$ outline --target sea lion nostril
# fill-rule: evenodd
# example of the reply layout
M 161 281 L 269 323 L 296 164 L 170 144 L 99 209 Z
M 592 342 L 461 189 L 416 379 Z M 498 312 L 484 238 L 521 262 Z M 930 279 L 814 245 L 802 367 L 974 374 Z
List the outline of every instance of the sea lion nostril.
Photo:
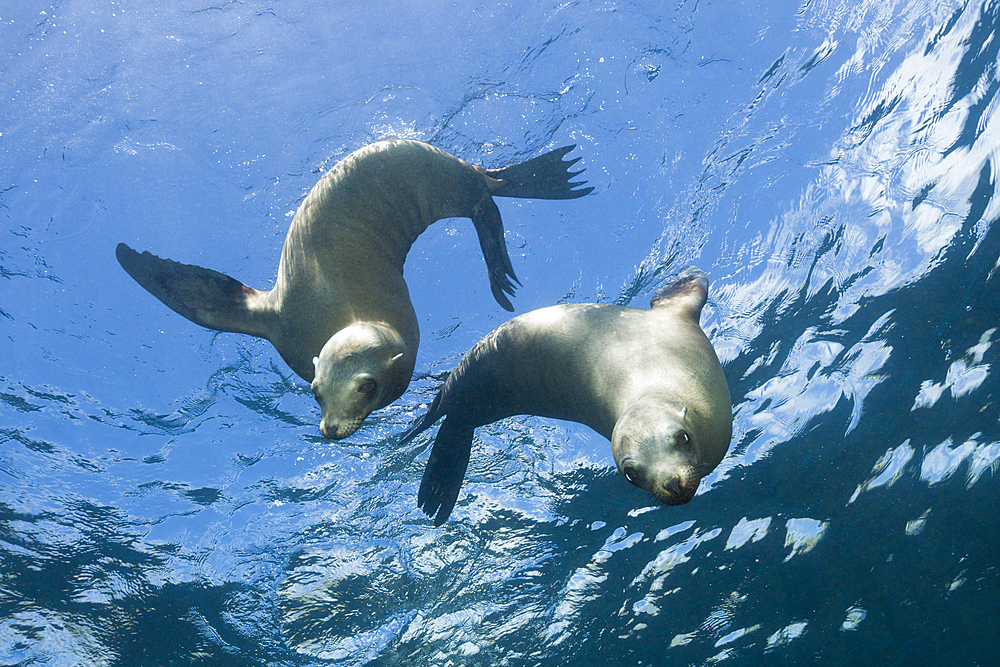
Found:
M 673 496 L 682 496 L 683 494 L 680 485 L 680 481 L 678 477 L 672 477 L 664 481 L 663 486 L 667 493 Z

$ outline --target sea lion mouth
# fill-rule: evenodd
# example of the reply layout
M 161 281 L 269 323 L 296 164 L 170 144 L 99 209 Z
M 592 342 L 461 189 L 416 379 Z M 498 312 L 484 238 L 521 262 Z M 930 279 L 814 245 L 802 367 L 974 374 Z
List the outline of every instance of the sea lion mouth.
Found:
M 657 493 L 653 492 L 653 497 L 661 503 L 670 506 L 676 506 L 685 504 L 691 501 L 694 495 L 693 493 L 689 494 L 679 493 L 675 494 L 669 493 Z
M 320 427 L 321 434 L 327 439 L 336 440 L 341 440 L 355 433 L 363 422 L 363 418 L 344 423 L 331 425 L 326 422 L 321 422 Z

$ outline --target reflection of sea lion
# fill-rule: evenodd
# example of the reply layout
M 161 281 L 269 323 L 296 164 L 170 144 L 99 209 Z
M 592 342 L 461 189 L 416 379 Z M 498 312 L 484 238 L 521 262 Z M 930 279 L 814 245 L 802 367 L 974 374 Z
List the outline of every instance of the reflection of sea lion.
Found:
M 653 297 L 650 310 L 592 304 L 559 305 L 526 313 L 496 328 L 472 348 L 446 380 L 428 410 L 401 439 L 403 444 L 447 414 L 437 434 L 418 493 L 418 505 L 441 526 L 454 507 L 470 456 L 474 428 L 508 416 L 529 414 L 581 422 L 611 440 L 616 467 L 629 481 L 670 505 L 686 503 L 694 496 L 701 478 L 717 466 L 729 448 L 732 431 L 732 409 L 727 384 L 716 354 L 698 322 L 707 297 L 708 279 L 702 271 L 689 266 Z
M 500 169 L 480 169 L 423 142 L 392 139 L 366 146 L 340 161 L 314 186 L 292 220 L 283 247 L 275 287 L 269 291 L 258 291 L 220 272 L 159 258 L 147 252 L 140 254 L 123 244 L 117 246 L 118 261 L 137 282 L 175 311 L 198 324 L 216 330 L 250 334 L 269 340 L 293 371 L 309 382 L 322 410 L 321 432 L 328 438 L 343 438 L 354 432 L 370 412 L 396 400 L 409 385 L 418 346 L 418 324 L 402 274 L 406 254 L 417 237 L 437 219 L 471 217 L 479 237 L 495 299 L 506 309 L 513 309 L 504 292 L 513 294 L 514 273 L 506 248 L 500 214 L 492 196 L 552 199 L 569 199 L 585 195 L 594 188 L 575 189 L 569 167 L 577 160 L 561 160 L 574 146 L 564 147 L 527 161 Z

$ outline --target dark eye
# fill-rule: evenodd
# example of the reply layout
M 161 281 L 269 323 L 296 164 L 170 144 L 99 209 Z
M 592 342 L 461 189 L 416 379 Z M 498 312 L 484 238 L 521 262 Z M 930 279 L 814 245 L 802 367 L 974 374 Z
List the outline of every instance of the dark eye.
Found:
M 377 383 L 371 379 L 366 380 L 359 386 L 358 391 L 361 393 L 373 393 L 377 387 Z
M 678 435 L 677 438 L 678 445 L 683 447 L 690 444 L 690 438 L 688 432 L 681 430 Z

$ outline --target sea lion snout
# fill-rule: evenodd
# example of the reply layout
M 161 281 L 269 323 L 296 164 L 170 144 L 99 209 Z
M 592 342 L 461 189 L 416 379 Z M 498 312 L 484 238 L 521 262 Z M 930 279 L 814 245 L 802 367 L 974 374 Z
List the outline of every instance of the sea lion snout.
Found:
M 339 423 L 329 419 L 323 418 L 320 423 L 320 430 L 323 437 L 333 440 L 338 440 L 343 439 L 353 434 L 361 425 L 363 419 L 353 419 L 347 422 Z
M 627 457 L 620 463 L 620 472 L 633 485 L 650 493 L 662 503 L 673 506 L 687 503 L 694 497 L 700 481 L 699 477 L 689 474 L 686 466 L 681 471 L 663 470 L 649 469 L 632 457 Z
M 680 475 L 672 475 L 659 481 L 658 490 L 661 492 L 654 494 L 660 501 L 668 505 L 680 505 L 689 502 L 694 496 L 697 490 L 700 480 L 697 476 L 686 475 L 683 479 Z

